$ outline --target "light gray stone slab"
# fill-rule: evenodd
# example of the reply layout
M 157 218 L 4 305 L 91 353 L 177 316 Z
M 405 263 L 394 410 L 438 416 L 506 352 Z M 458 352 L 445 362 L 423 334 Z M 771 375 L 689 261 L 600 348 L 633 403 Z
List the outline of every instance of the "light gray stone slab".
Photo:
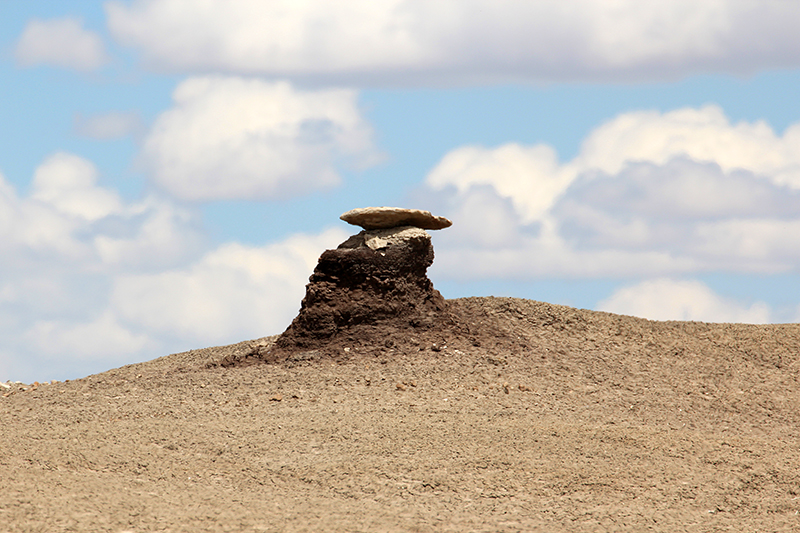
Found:
M 359 226 L 367 230 L 380 229 L 385 229 L 404 226 L 411 226 L 428 230 L 436 230 L 446 228 L 452 225 L 451 221 L 444 217 L 432 215 L 429 211 L 391 207 L 367 207 L 354 209 L 341 215 L 340 219 L 353 225 Z

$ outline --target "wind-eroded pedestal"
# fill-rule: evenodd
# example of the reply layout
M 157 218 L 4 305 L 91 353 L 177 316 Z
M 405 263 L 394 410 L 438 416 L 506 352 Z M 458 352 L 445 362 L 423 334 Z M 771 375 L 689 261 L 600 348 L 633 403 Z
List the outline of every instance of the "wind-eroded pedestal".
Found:
M 395 228 L 363 231 L 344 242 L 337 249 L 324 251 L 307 287 L 299 314 L 277 341 L 277 348 L 315 348 L 338 335 L 346 335 L 361 326 L 391 325 L 397 328 L 423 328 L 432 325 L 437 315 L 446 309 L 445 301 L 425 273 L 435 258 L 430 235 L 424 230 L 409 226 Z
M 321 256 L 307 286 L 299 314 L 272 346 L 255 347 L 251 351 L 221 362 L 222 366 L 246 364 L 260 360 L 268 362 L 301 361 L 326 357 L 341 358 L 361 354 L 377 355 L 400 345 L 420 343 L 426 332 L 433 334 L 452 321 L 447 311 L 447 303 L 427 276 L 427 269 L 433 263 L 434 253 L 430 234 L 424 229 L 442 229 L 452 224 L 444 217 L 435 217 L 426 211 L 382 207 L 358 209 L 343 214 L 341 218 L 349 223 L 363 227 L 363 231 L 349 238 L 333 250 L 326 250 Z

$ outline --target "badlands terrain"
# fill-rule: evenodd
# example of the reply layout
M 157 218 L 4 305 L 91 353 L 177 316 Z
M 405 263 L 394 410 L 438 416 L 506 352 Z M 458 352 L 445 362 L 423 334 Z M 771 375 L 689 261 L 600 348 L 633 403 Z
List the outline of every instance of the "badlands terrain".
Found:
M 437 302 L 438 318 L 401 331 L 392 325 L 364 325 L 315 348 L 275 351 L 275 337 L 181 353 L 68 382 L 2 387 L 0 412 L 0 532 L 102 531 L 125 532 L 272 531 L 588 531 L 800 531 L 800 325 L 741 325 L 651 321 L 518 299 L 487 297 Z

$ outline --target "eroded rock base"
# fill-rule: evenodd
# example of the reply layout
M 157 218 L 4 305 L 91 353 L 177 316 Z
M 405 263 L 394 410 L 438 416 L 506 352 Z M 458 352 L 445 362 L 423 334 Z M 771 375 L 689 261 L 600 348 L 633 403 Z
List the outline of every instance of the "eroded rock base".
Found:
M 364 353 L 372 346 L 375 353 L 389 350 L 397 344 L 413 343 L 436 344 L 427 337 L 441 337 L 439 332 L 456 323 L 448 312 L 448 304 L 429 279 L 425 271 L 433 263 L 434 253 L 429 233 L 414 226 L 379 230 L 366 230 L 350 238 L 334 250 L 328 250 L 323 253 L 306 289 L 299 314 L 273 346 L 234 361 L 222 361 L 223 366 L 231 366 L 248 361 L 280 362 L 301 353 L 300 358 L 313 359 L 325 357 L 342 358 L 357 352 Z

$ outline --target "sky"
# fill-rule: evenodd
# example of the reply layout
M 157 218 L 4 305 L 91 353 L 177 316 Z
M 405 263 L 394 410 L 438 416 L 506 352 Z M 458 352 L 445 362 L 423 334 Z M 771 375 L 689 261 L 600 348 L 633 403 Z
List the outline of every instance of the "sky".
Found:
M 453 227 L 432 233 L 436 259 L 428 274 L 444 297 L 511 296 L 659 320 L 760 323 L 800 322 L 800 4 L 778 0 L 541 0 L 351 0 L 347 2 L 234 0 L 0 0 L 0 380 L 38 381 L 71 379 L 185 350 L 228 344 L 282 332 L 295 316 L 318 256 L 358 231 L 337 218 L 352 208 L 383 205 L 425 209 L 452 219 Z

